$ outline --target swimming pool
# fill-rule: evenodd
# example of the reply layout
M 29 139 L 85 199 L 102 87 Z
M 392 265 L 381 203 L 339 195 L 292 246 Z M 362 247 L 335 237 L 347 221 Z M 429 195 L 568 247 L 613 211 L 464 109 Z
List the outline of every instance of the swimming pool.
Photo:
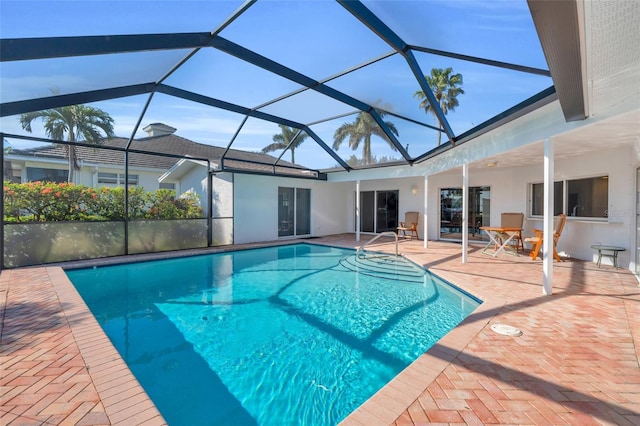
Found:
M 357 258 L 353 250 L 309 244 L 290 245 L 140 263 L 71 270 L 67 274 L 123 358 L 170 425 L 219 424 L 248 425 L 288 424 L 329 425 L 338 423 L 473 311 L 481 302 L 405 260 L 378 255 Z

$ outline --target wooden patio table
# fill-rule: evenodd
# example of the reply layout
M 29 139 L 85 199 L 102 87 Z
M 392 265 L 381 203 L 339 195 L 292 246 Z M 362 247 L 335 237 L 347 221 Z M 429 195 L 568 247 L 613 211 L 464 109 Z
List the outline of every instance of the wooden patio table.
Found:
M 496 257 L 501 251 L 518 256 L 519 256 L 517 249 L 512 248 L 509 244 L 513 239 L 515 237 L 521 235 L 522 228 L 500 227 L 483 226 L 479 228 L 489 236 L 490 240 L 484 248 L 482 253 Z M 489 248 L 492 244 L 494 247 L 493 252 L 488 252 Z

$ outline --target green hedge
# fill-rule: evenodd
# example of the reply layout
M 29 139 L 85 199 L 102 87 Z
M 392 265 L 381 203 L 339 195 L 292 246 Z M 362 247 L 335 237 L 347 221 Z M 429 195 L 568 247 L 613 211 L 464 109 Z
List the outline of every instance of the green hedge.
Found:
M 82 221 L 125 220 L 125 190 L 120 187 L 115 188 L 103 187 L 97 189 L 71 183 L 39 182 L 13 183 L 9 181 L 4 181 L 4 222 Z M 150 193 L 140 187 L 129 187 L 129 219 L 175 219 L 202 218 L 203 214 L 197 194 L 188 193 L 176 198 L 175 191 L 162 189 Z

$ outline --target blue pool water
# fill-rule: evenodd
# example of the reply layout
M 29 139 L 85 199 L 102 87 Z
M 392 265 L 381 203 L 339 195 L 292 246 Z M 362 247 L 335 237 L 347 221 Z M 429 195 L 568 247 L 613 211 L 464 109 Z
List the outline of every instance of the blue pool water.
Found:
M 66 271 L 69 277 L 117 349 L 170 425 L 332 425 L 339 422 L 430 347 L 476 308 L 480 302 L 405 260 L 370 254 L 363 258 L 357 258 L 352 250 L 305 244 L 282 246 L 149 262 Z

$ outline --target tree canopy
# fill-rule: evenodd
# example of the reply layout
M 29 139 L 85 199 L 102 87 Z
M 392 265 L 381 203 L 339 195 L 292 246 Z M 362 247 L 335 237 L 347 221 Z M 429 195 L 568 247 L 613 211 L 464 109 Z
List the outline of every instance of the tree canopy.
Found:
M 444 69 L 436 68 L 432 69 L 430 75 L 424 76 L 438 103 L 442 111 L 446 115 L 450 111 L 454 111 L 459 105 L 458 96 L 464 94 L 464 90 L 460 87 L 463 83 L 463 77 L 460 73 L 453 74 L 453 69 L 450 67 Z M 432 112 L 437 119 L 433 107 L 422 90 L 419 90 L 414 93 L 414 97 L 420 100 L 419 108 L 424 109 L 427 113 Z M 441 131 L 438 134 L 438 146 L 440 145 L 441 139 Z M 442 123 L 438 123 L 439 127 L 443 128 Z
M 397 149 L 388 136 L 369 113 L 363 111 L 358 114 L 354 122 L 342 124 L 334 133 L 334 138 L 333 149 L 337 151 L 344 140 L 348 139 L 350 148 L 355 151 L 362 145 L 362 158 L 364 164 L 372 164 L 373 160 L 373 156 L 371 150 L 371 139 L 374 135 L 380 137 L 389 144 L 393 151 L 397 151 Z M 393 122 L 385 121 L 385 124 L 392 133 L 398 136 L 398 132 Z M 381 118 L 386 115 L 382 112 L 378 112 Z
M 291 162 L 295 164 L 295 149 L 303 143 L 308 136 L 305 132 L 299 132 L 299 130 L 282 124 L 278 124 L 281 130 L 281 133 L 273 135 L 273 142 L 262 149 L 262 153 L 266 153 L 289 148 L 291 153 Z
M 104 141 L 105 137 L 110 138 L 114 136 L 113 119 L 110 115 L 101 109 L 85 105 L 73 105 L 22 114 L 19 119 L 23 130 L 32 133 L 32 122 L 38 119 L 42 120 L 45 133 L 49 138 L 56 140 L 65 140 L 72 143 L 81 142 L 98 145 Z M 65 147 L 69 167 L 68 174 L 68 182 L 73 182 L 74 170 L 79 169 L 76 153 L 76 146 L 68 143 Z

